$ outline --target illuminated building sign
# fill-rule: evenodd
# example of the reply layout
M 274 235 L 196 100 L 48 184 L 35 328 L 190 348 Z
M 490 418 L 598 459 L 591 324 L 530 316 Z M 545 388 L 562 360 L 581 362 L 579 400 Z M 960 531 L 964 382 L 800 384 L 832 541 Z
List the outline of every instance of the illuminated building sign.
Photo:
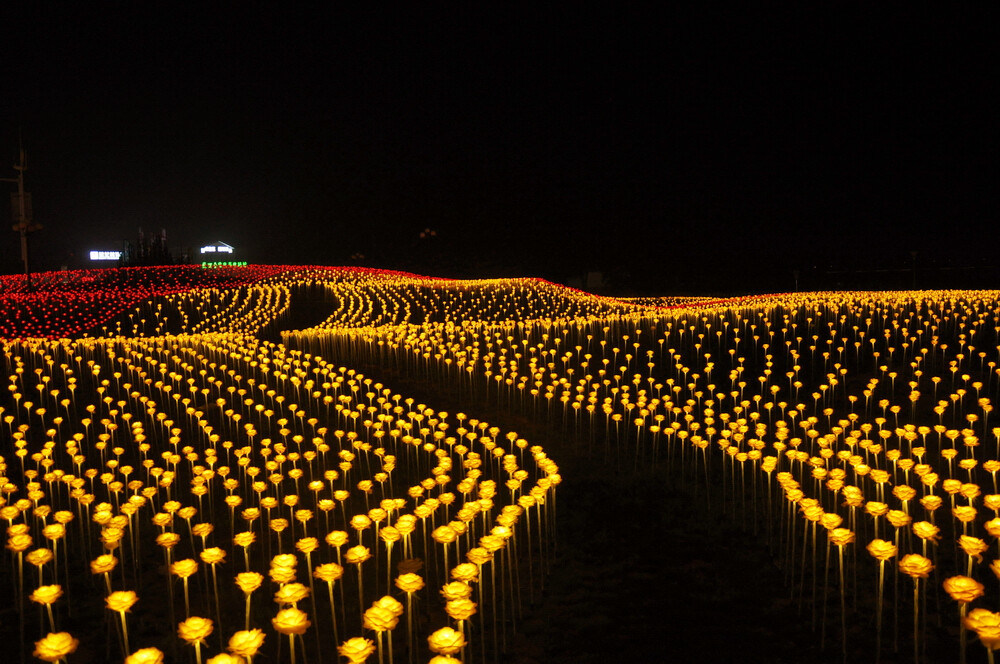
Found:
M 120 251 L 103 251 L 93 250 L 89 252 L 90 260 L 101 261 L 116 261 L 120 259 L 122 252 Z
M 205 269 L 224 267 L 244 267 L 249 264 L 245 261 L 218 261 L 214 262 L 202 262 L 201 267 Z
M 211 253 L 221 253 L 234 254 L 234 248 L 226 243 L 218 242 L 213 244 L 201 247 L 200 251 L 202 254 Z

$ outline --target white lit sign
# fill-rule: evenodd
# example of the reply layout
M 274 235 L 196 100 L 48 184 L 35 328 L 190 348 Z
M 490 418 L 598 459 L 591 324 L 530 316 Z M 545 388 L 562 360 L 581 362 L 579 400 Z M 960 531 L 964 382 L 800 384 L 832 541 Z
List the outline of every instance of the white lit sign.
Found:
M 210 246 L 205 246 L 200 249 L 201 253 L 233 253 L 233 248 L 229 246 L 225 245 L 208 245 Z
M 90 260 L 108 261 L 112 260 L 116 261 L 120 259 L 122 251 L 99 251 L 93 250 L 89 252 Z

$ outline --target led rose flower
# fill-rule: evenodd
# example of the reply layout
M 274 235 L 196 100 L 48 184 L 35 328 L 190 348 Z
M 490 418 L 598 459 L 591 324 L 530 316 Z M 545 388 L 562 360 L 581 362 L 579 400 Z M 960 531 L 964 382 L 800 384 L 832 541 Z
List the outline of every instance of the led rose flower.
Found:
M 463 633 L 455 630 L 449 627 L 444 627 L 433 632 L 427 639 L 430 650 L 435 653 L 446 655 L 452 655 L 459 652 L 465 647 L 466 643 Z
M 255 656 L 264 643 L 265 635 L 261 629 L 255 629 L 236 631 L 229 640 L 227 649 L 233 654 L 249 659 Z
M 207 564 L 213 564 L 211 565 L 222 563 L 225 561 L 226 553 L 224 550 L 218 547 L 211 547 L 204 550 L 200 553 L 200 557 L 203 562 Z
M 325 540 L 328 545 L 335 548 L 339 548 L 346 544 L 349 538 L 348 533 L 344 531 L 335 530 L 326 535 Z
M 256 572 L 243 572 L 236 575 L 235 582 L 241 589 L 245 593 L 249 594 L 258 589 L 263 581 L 263 576 Z
M 106 605 L 109 610 L 117 612 L 128 612 L 133 605 L 138 601 L 138 597 L 134 591 L 117 591 L 106 597 Z
M 404 613 L 403 605 L 397 600 L 391 596 L 387 595 L 378 599 L 374 604 L 389 611 L 398 617 Z
M 197 644 L 202 643 L 212 634 L 214 627 L 214 622 L 210 619 L 193 616 L 178 624 L 178 636 L 183 640 L 190 644 Z
M 363 664 L 376 649 L 374 642 L 369 639 L 358 637 L 354 637 L 344 642 L 338 648 L 338 653 L 345 658 L 352 664 Z
M 236 534 L 233 538 L 233 543 L 238 546 L 244 547 L 248 547 L 256 541 L 256 534 L 251 531 L 245 531 Z
M 148 647 L 137 650 L 124 659 L 124 664 L 164 664 L 164 655 L 162 651 L 154 647 Z
M 830 543 L 837 546 L 843 546 L 854 541 L 855 539 L 855 533 L 848 529 L 844 528 L 835 528 L 827 533 Z
M 982 539 L 965 535 L 960 535 L 958 541 L 959 545 L 970 558 L 975 558 L 976 562 L 981 562 L 982 558 L 981 554 L 986 551 L 989 547 Z
M 57 584 L 52 585 L 47 585 L 38 587 L 29 595 L 29 599 L 34 602 L 43 605 L 50 605 L 59 599 L 63 594 L 61 586 Z
M 423 588 L 425 584 L 422 577 L 414 573 L 406 573 L 397 577 L 395 584 L 399 589 L 407 593 L 416 592 Z
M 889 510 L 886 516 L 891 525 L 896 528 L 902 528 L 908 526 L 912 521 L 909 515 L 900 510 Z
M 841 516 L 835 513 L 824 513 L 819 520 L 820 524 L 828 531 L 833 530 L 841 526 L 843 519 Z
M 865 505 L 865 509 L 867 513 L 873 516 L 882 516 L 889 510 L 888 505 L 882 502 L 876 501 L 868 501 Z
M 472 592 L 471 586 L 467 583 L 463 581 L 453 581 L 443 586 L 440 592 L 446 601 L 457 599 L 464 599 L 470 597 Z
M 138 601 L 138 597 L 134 591 L 116 591 L 106 597 L 106 604 L 108 609 L 118 613 L 121 621 L 125 649 L 126 653 L 130 650 L 125 613 Z
M 54 585 L 40 586 L 33 591 L 29 597 L 30 600 L 38 604 L 45 606 L 49 620 L 50 628 L 55 630 L 55 621 L 52 606 L 63 594 L 61 586 L 57 584 Z
M 996 613 L 980 608 L 970 611 L 963 622 L 965 628 L 975 632 L 983 645 L 990 651 L 1000 650 L 1000 613 Z
M 912 528 L 913 531 L 921 540 L 935 542 L 940 539 L 939 528 L 930 522 L 924 521 L 913 523 Z
M 214 628 L 213 621 L 209 619 L 197 617 L 190 617 L 178 624 L 178 636 L 190 645 L 194 645 L 198 664 L 201 664 L 201 654 L 200 649 L 201 645 L 211 634 Z
M 192 559 L 185 559 L 176 562 L 171 565 L 171 573 L 183 579 L 188 578 L 198 571 L 198 565 L 196 561 Z
M 935 567 L 929 559 L 919 554 L 907 554 L 900 559 L 899 564 L 899 569 L 904 573 L 914 578 L 927 578 L 929 574 Z
M 865 547 L 872 557 L 879 561 L 879 572 L 876 621 L 877 632 L 876 651 L 881 653 L 882 621 L 882 611 L 884 591 L 884 582 L 885 562 L 897 554 L 897 548 L 895 544 L 881 539 L 874 539 Z
M 53 554 L 52 550 L 45 548 L 40 548 L 34 550 L 27 554 L 25 558 L 28 563 L 40 568 L 42 567 L 53 559 Z
M 451 569 L 451 577 L 456 580 L 468 582 L 473 582 L 478 580 L 479 574 L 479 570 L 478 566 L 472 563 L 462 563 Z
M 468 619 L 476 613 L 477 609 L 477 604 L 468 599 L 455 599 L 447 602 L 445 609 L 449 616 L 453 619 L 461 622 Z
M 304 553 L 310 553 L 316 550 L 319 545 L 318 540 L 314 537 L 303 537 L 296 542 L 296 549 Z
M 314 569 L 313 574 L 314 578 L 330 583 L 339 580 L 343 575 L 343 567 L 335 563 L 327 563 L 318 566 Z
M 206 664 L 246 664 L 244 659 L 242 657 L 226 653 L 220 653 L 208 659 Z
M 293 582 L 296 578 L 296 571 L 295 567 L 278 567 L 274 566 L 269 569 L 269 575 L 272 581 L 272 582 L 282 584 Z
M 79 640 L 72 637 L 72 635 L 66 632 L 60 632 L 58 633 L 50 633 L 42 639 L 36 642 L 34 652 L 32 653 L 35 658 L 48 662 L 56 662 L 75 652 L 79 644 Z
M 380 632 L 394 629 L 398 623 L 398 618 L 396 614 L 387 609 L 377 605 L 373 605 L 363 613 L 363 624 L 364 628 Z
M 291 607 L 280 610 L 272 620 L 272 624 L 276 631 L 288 635 L 302 635 L 312 625 L 306 613 L 294 607 Z
M 299 583 L 287 583 L 280 588 L 274 595 L 274 601 L 280 605 L 289 605 L 296 606 L 299 601 L 302 601 L 309 596 L 309 588 L 303 584 Z
M 932 513 L 942 506 L 943 500 L 940 496 L 930 494 L 920 499 L 921 506 L 928 512 Z
M 963 604 L 968 604 L 984 594 L 984 586 L 973 579 L 965 576 L 954 576 L 945 580 L 943 583 L 944 590 L 950 595 L 953 600 Z
M 437 655 L 428 660 L 428 664 L 463 664 L 460 660 L 447 655 Z
M 883 562 L 888 560 L 897 554 L 897 548 L 893 543 L 880 539 L 874 539 L 865 547 L 872 557 Z
M 15 553 L 20 553 L 31 547 L 33 541 L 31 536 L 25 533 L 10 535 L 6 548 Z
M 355 564 L 359 565 L 371 558 L 371 553 L 368 547 L 359 544 L 358 546 L 352 547 L 345 552 L 345 561 L 350 564 Z
M 313 577 L 326 582 L 328 590 L 328 597 L 331 608 L 332 619 L 334 630 L 334 641 L 339 643 L 339 632 L 337 624 L 336 612 L 334 604 L 333 590 L 333 586 L 336 581 L 342 578 L 344 571 L 342 566 L 336 563 L 326 563 L 316 567 L 313 572 Z M 341 587 L 341 596 L 343 596 L 343 590 Z
M 493 559 L 493 555 L 483 547 L 474 547 L 465 554 L 468 561 L 480 567 Z
M 179 543 L 181 537 L 177 534 L 172 532 L 166 532 L 159 534 L 155 540 L 157 544 L 165 549 L 171 549 Z
M 357 514 L 352 517 L 350 521 L 350 526 L 359 532 L 359 536 L 362 530 L 369 528 L 372 524 L 372 520 L 367 515 L 361 514 Z
M 454 543 L 459 535 L 451 525 L 443 525 L 434 529 L 431 534 L 433 539 L 439 543 L 446 544 Z

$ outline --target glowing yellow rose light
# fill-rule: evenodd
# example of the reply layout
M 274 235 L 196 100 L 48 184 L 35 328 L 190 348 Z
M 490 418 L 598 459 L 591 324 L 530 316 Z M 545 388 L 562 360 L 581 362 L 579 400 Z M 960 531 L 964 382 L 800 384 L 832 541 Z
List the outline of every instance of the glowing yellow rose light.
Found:
M 256 534 L 251 531 L 245 531 L 234 535 L 233 540 L 234 544 L 243 548 L 245 563 L 245 570 L 249 572 L 249 555 L 248 551 L 250 546 L 256 541 Z
M 427 638 L 429 647 L 432 652 L 444 655 L 453 655 L 461 651 L 466 645 L 466 641 L 463 633 L 455 630 L 450 627 L 445 627 L 435 631 Z
M 943 582 L 944 589 L 953 599 L 961 604 L 968 604 L 984 594 L 985 587 L 973 579 L 965 576 L 954 576 L 947 579 Z
M 359 606 L 364 606 L 363 593 L 363 578 L 361 568 L 363 563 L 371 558 L 371 553 L 367 546 L 360 545 L 349 548 L 345 553 L 344 559 L 348 564 L 352 564 L 356 566 L 358 574 L 358 584 Z
M 907 554 L 900 559 L 899 564 L 899 570 L 910 576 L 914 582 L 914 653 L 915 661 L 919 660 L 919 580 L 922 578 L 927 578 L 934 566 L 929 559 L 919 554 Z
M 193 616 L 178 624 L 178 636 L 190 645 L 194 645 L 198 664 L 201 664 L 201 658 L 200 645 L 210 636 L 214 628 L 213 620 L 209 619 Z
M 186 616 L 190 617 L 189 584 L 188 578 L 197 572 L 198 566 L 197 562 L 192 559 L 185 559 L 173 563 L 170 568 L 171 573 L 179 577 L 183 580 Z
M 289 637 L 290 653 L 292 664 L 295 663 L 294 637 L 302 635 L 312 625 L 306 613 L 294 607 L 291 607 L 280 610 L 271 622 L 275 630 Z
M 1000 648 L 1000 613 L 995 613 L 979 607 L 969 612 L 964 620 L 965 628 L 975 632 L 983 645 L 987 650 L 992 663 L 992 652 Z
M 227 653 L 221 653 L 209 658 L 206 662 L 206 664 L 246 664 L 246 660 L 240 656 Z
M 313 572 L 313 577 L 326 582 L 328 589 L 328 598 L 330 603 L 332 619 L 334 631 L 334 643 L 340 642 L 336 611 L 333 595 L 333 587 L 335 582 L 343 576 L 344 571 L 341 565 L 334 563 L 326 563 L 316 567 Z
M 830 543 L 838 547 L 839 564 L 840 589 L 842 612 L 842 646 L 845 657 L 847 652 L 846 631 L 846 593 L 843 560 L 844 546 L 855 541 L 855 533 L 847 528 L 836 528 L 827 532 L 828 539 Z
M 164 664 L 164 655 L 162 651 L 154 647 L 147 647 L 136 651 L 124 659 L 124 664 Z
M 989 549 L 988 545 L 982 539 L 965 535 L 961 535 L 958 540 L 958 544 L 968 556 L 968 566 L 967 576 L 971 576 L 973 561 L 982 562 L 982 554 Z
M 894 543 L 879 539 L 874 539 L 865 547 L 872 557 L 879 561 L 879 576 L 877 600 L 877 635 L 876 652 L 881 652 L 881 637 L 883 597 L 884 595 L 884 574 L 885 562 L 897 554 L 897 548 Z
M 264 643 L 265 635 L 261 629 L 253 629 L 237 631 L 230 637 L 227 648 L 230 653 L 246 658 L 249 662 L 255 656 Z
M 310 592 L 309 588 L 303 584 L 299 583 L 286 583 L 274 594 L 274 601 L 280 605 L 288 605 L 297 606 L 297 603 L 305 599 L 309 596 Z
M 376 649 L 374 642 L 368 639 L 357 637 L 346 640 L 342 645 L 338 646 L 338 653 L 345 658 L 352 664 L 363 664 Z
M 36 642 L 34 652 L 32 653 L 35 658 L 48 662 L 57 662 L 76 651 L 79 645 L 79 640 L 73 637 L 70 633 L 64 632 L 49 633 L 42 639 Z
M 477 612 L 477 604 L 468 599 L 457 599 L 446 602 L 446 611 L 451 618 L 459 622 L 461 631 L 461 623 L 469 618 Z
M 29 599 L 33 602 L 45 606 L 47 611 L 51 630 L 56 630 L 52 606 L 63 594 L 62 586 L 55 584 L 53 585 L 47 585 L 38 587 L 29 595 Z
M 107 608 L 118 613 L 122 624 L 125 653 L 130 651 L 125 613 L 138 601 L 138 597 L 134 591 L 115 591 L 105 598 Z
M 461 581 L 454 581 L 444 585 L 440 591 L 442 596 L 447 602 L 455 599 L 465 599 L 470 597 L 472 592 L 472 588 L 467 582 Z

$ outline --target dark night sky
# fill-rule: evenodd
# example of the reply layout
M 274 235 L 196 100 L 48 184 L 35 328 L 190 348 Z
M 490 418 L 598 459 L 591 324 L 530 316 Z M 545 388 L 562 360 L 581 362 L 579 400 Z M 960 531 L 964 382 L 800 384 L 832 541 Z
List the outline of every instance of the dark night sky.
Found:
M 765 14 L 657 9 L 653 14 L 632 3 L 567 3 L 565 10 L 543 10 L 524 2 L 473 10 L 440 2 L 361 13 L 338 8 L 275 11 L 255 9 L 272 3 L 94 3 L 0 8 L 3 66 L 0 120 L 0 164 L 14 164 L 20 127 L 29 153 L 28 186 L 42 230 L 34 239 L 39 267 L 56 268 L 70 251 L 119 246 L 122 239 L 165 227 L 174 248 L 225 240 L 253 262 L 344 264 L 358 251 L 366 264 L 459 276 L 543 276 L 562 281 L 588 270 L 602 270 L 623 285 L 648 292 L 739 282 L 738 290 L 789 288 L 788 273 L 832 265 L 892 266 L 908 260 L 913 249 L 925 263 L 990 261 L 996 239 L 997 137 L 997 12 L 853 9 L 848 5 Z M 5 271 L 19 270 L 17 236 L 11 232 L 0 246 Z M 438 233 L 430 242 L 417 237 L 428 226 Z

